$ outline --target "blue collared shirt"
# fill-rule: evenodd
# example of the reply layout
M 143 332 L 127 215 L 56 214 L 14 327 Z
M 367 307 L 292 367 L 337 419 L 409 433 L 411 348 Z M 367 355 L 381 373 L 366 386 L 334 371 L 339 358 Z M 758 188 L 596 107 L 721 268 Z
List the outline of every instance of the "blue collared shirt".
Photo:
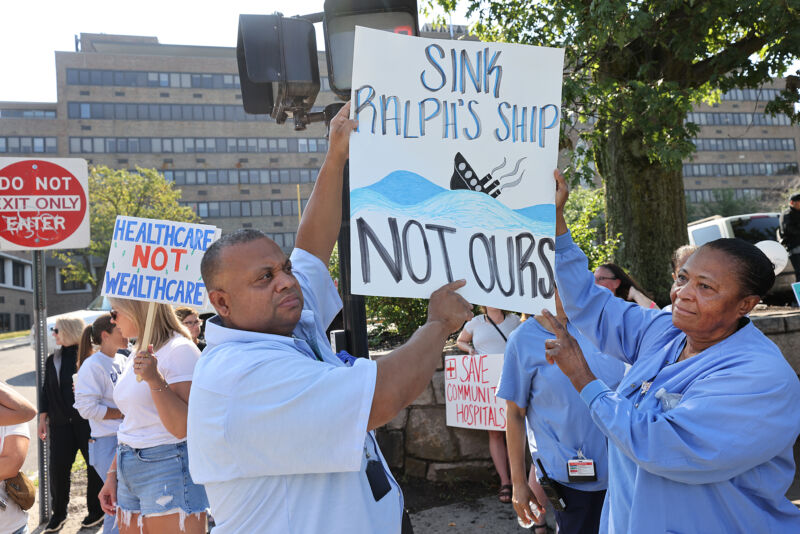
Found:
M 292 337 L 224 328 L 216 317 L 207 322 L 206 337 L 208 345 L 196 367 L 189 403 L 188 426 L 189 467 L 194 481 L 205 485 L 216 524 L 214 534 L 250 533 L 285 534 L 314 532 L 399 534 L 404 498 L 367 426 L 376 382 L 376 363 L 360 358 L 348 368 L 332 351 L 324 330 L 342 305 L 325 265 L 317 257 L 297 248 L 291 256 L 294 271 L 304 294 L 304 309 Z M 390 482 L 390 491 L 376 503 L 365 473 L 367 460 L 380 460 Z M 315 340 L 322 361 L 318 361 L 306 339 Z
M 556 237 L 557 282 L 565 311 L 572 322 L 600 351 L 633 364 L 615 392 L 599 379 L 585 386 L 581 394 L 594 420 L 609 440 L 609 486 L 600 529 L 613 534 L 650 532 L 690 534 L 800 532 L 800 512 L 785 496 L 795 473 L 792 448 L 800 430 L 800 382 L 776 346 L 751 323 L 697 355 L 676 363 L 687 336 L 672 325 L 672 315 L 623 301 L 595 285 L 584 255 L 567 234 Z
M 593 421 L 588 409 L 569 380 L 556 365 L 549 365 L 545 358 L 544 341 L 556 338 L 534 318 L 529 318 L 511 334 L 506 348 L 502 374 L 496 395 L 526 409 L 526 416 L 529 446 L 534 460 L 539 459 L 547 471 L 548 476 L 567 486 L 584 491 L 596 491 L 606 489 L 608 476 L 606 438 Z M 597 351 L 569 322 L 566 328 L 577 340 L 592 371 L 610 384 L 618 384 L 624 373 L 624 364 Z M 594 460 L 598 480 L 590 482 L 568 482 L 567 461 L 577 457 L 579 449 L 585 457 Z

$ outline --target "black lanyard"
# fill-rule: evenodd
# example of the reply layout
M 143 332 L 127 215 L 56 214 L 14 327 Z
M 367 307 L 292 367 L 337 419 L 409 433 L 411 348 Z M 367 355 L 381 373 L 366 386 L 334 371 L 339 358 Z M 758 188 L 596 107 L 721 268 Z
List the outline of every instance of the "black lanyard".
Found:
M 507 342 L 507 338 L 504 334 L 499 328 L 497 324 L 489 317 L 488 312 L 485 316 L 487 320 L 491 323 L 501 336 L 503 338 L 504 342 Z

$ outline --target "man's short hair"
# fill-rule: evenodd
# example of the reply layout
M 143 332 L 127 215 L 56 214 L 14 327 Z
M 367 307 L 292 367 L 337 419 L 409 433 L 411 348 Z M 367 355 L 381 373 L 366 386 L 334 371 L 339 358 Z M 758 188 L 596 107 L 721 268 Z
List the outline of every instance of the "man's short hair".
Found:
M 271 240 L 264 232 L 254 229 L 240 229 L 232 233 L 224 235 L 207 249 L 201 261 L 201 275 L 206 286 L 207 290 L 217 289 L 216 284 L 216 277 L 222 267 L 220 260 L 223 251 L 230 246 L 247 243 L 263 239 Z
M 800 193 L 796 193 L 790 196 L 790 201 L 794 202 L 796 201 L 800 201 Z

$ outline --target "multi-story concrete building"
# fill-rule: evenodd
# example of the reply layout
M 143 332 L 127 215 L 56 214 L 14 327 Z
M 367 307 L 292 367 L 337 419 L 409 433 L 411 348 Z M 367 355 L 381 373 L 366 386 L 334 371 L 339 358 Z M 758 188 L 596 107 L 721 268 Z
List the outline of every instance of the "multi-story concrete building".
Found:
M 695 141 L 697 152 L 683 164 L 684 183 L 687 200 L 692 203 L 707 202 L 713 200 L 716 190 L 731 189 L 737 198 L 761 199 L 773 192 L 785 188 L 789 180 L 798 175 L 800 136 L 800 126 L 791 124 L 786 115 L 771 116 L 763 112 L 768 102 L 774 99 L 784 86 L 783 80 L 776 81 L 759 89 L 736 89 L 722 95 L 720 102 L 712 105 L 699 105 L 686 119 L 700 125 L 700 131 Z
M 270 117 L 246 115 L 243 110 L 234 48 L 160 44 L 156 37 L 80 34 L 80 49 L 73 52 L 56 52 L 57 103 L 0 103 L 0 156 L 83 157 L 91 164 L 127 169 L 155 168 L 182 190 L 182 201 L 191 206 L 203 221 L 229 231 L 247 226 L 268 232 L 286 251 L 293 246 L 298 221 L 328 147 L 323 124 L 311 124 L 306 131 L 295 131 L 289 124 L 277 125 Z M 688 202 L 709 201 L 717 188 L 732 188 L 738 196 L 757 197 L 781 184 L 782 179 L 797 172 L 800 128 L 789 125 L 787 118 L 766 116 L 762 110 L 781 83 L 760 89 L 731 91 L 715 106 L 699 106 L 689 119 L 702 125 L 697 141 L 698 151 L 683 167 Z M 91 288 L 66 283 L 57 271 L 58 262 L 47 256 L 48 312 L 52 314 L 82 307 L 92 298 Z M 324 53 L 318 54 L 322 88 L 316 102 L 317 110 L 336 100 L 329 87 Z M 469 38 L 465 26 L 454 26 L 453 32 L 424 25 L 423 36 L 462 39 Z M 3 295 L 8 283 L 0 280 L 0 296 L 18 303 L 27 298 Z M 29 264 L 25 254 L 3 261 Z M 25 290 L 14 286 L 13 291 L 31 291 L 28 281 Z M 5 323 L 0 315 L 0 332 Z

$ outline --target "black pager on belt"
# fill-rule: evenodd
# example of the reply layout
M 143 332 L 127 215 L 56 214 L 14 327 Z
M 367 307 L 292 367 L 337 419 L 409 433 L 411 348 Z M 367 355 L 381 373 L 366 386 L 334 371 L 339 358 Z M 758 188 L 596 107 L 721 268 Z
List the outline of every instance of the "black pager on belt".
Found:
M 539 480 L 539 484 L 540 484 L 553 507 L 557 511 L 565 511 L 567 507 L 567 503 L 558 488 L 548 476 L 546 471 L 543 465 L 538 458 L 536 462 L 543 476 Z

